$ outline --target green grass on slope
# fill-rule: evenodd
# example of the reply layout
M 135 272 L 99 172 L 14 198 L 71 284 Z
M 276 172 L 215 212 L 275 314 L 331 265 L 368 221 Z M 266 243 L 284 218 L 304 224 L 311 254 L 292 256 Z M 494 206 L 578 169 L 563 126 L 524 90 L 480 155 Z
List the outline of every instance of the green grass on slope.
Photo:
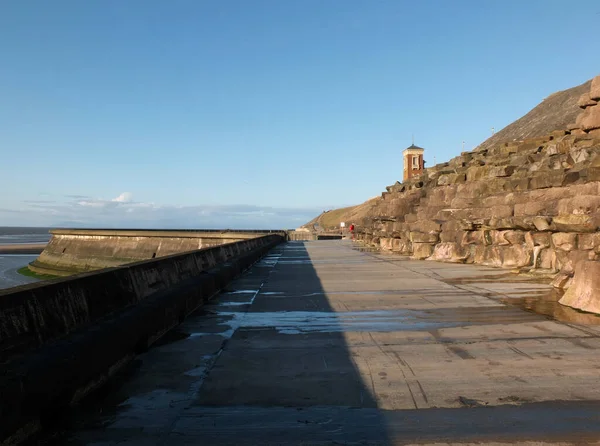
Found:
M 325 229 L 330 229 L 339 228 L 340 221 L 343 221 L 344 215 L 349 212 L 357 206 L 348 207 L 332 210 L 326 213 L 322 214 L 318 221 L 321 226 Z M 348 226 L 352 222 L 346 222 Z
M 27 266 L 25 266 L 17 270 L 18 273 L 24 276 L 35 278 L 41 280 L 49 280 L 54 279 L 59 277 L 61 276 L 57 276 L 48 274 L 40 274 L 30 270 Z

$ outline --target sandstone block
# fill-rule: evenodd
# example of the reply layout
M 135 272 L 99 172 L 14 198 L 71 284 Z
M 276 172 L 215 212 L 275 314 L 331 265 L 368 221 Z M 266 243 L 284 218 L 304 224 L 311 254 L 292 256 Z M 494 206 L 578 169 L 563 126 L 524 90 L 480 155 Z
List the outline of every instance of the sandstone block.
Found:
M 600 208 L 600 196 L 596 195 L 579 195 L 569 198 L 559 200 L 557 209 L 559 214 L 589 214 L 597 212 Z
M 587 92 L 583 94 L 582 94 L 578 100 L 577 104 L 580 108 L 584 109 L 587 107 L 596 105 L 596 101 L 591 99 L 590 94 L 591 93 Z
M 439 240 L 439 233 L 435 232 L 430 233 L 416 232 L 410 232 L 410 241 L 414 243 L 437 243 Z
M 463 245 L 475 244 L 476 245 L 485 243 L 484 236 L 484 232 L 482 231 L 465 231 L 462 238 L 461 243 Z
M 590 159 L 590 153 L 588 149 L 584 148 L 576 148 L 570 152 L 570 155 L 572 159 L 575 164 L 582 163 Z
M 557 214 L 558 202 L 554 200 L 548 201 L 530 201 L 528 202 L 515 204 L 514 209 L 514 215 L 518 217 L 523 216 L 545 216 L 551 216 Z
M 600 101 L 600 76 L 597 76 L 593 78 L 589 95 L 590 98 L 596 101 Z
M 505 246 L 500 248 L 502 263 L 502 267 L 523 267 L 528 266 L 532 264 L 532 251 L 528 249 L 522 245 L 512 245 L 510 246 Z
M 408 254 L 410 253 L 412 249 L 412 245 L 406 240 L 398 238 L 393 238 L 392 241 L 391 251 L 403 254 Z
M 510 245 L 510 243 L 507 239 L 506 241 L 505 234 L 510 231 L 502 231 L 492 230 L 490 232 L 492 239 L 492 244 L 500 246 L 509 245 Z
M 562 185 L 564 178 L 564 172 L 557 170 L 552 171 L 544 172 L 536 172 L 534 176 L 529 180 L 529 187 L 532 189 L 540 189 L 554 187 L 559 187 Z
M 599 231 L 594 233 L 580 234 L 578 238 L 578 248 L 582 250 L 593 250 L 600 251 L 600 235 Z
M 517 167 L 508 165 L 508 166 L 491 166 L 488 172 L 488 176 L 493 177 L 505 177 L 510 176 L 515 172 L 516 168 Z
M 573 233 L 566 233 L 560 232 L 562 233 L 556 233 L 552 234 L 552 242 L 555 247 L 563 251 L 571 251 L 576 248 L 577 244 L 577 235 Z
M 533 223 L 535 227 L 538 231 L 545 231 L 550 229 L 550 226 L 551 218 L 544 216 L 535 216 L 533 219 Z
M 557 263 L 556 255 L 553 249 L 542 249 L 539 255 L 538 266 L 540 268 L 556 271 L 558 270 Z
M 579 214 L 581 215 L 571 214 L 561 215 L 553 217 L 552 226 L 556 231 L 577 232 L 594 232 L 598 229 L 597 218 L 590 215 Z
M 568 288 L 571 281 L 572 281 L 572 277 L 570 274 L 564 273 L 560 273 L 552 280 L 551 285 L 556 288 L 560 289 L 564 289 Z
M 389 237 L 384 237 L 380 238 L 380 248 L 384 250 L 392 250 L 392 245 L 393 239 Z
M 467 259 L 468 255 L 465 251 L 459 244 L 455 243 L 440 243 L 435 246 L 434 251 L 430 259 L 433 260 L 447 261 L 457 263 L 464 263 Z
M 442 174 L 437 180 L 437 185 L 439 186 L 443 186 L 452 184 L 456 181 L 457 175 L 458 174 L 453 173 L 451 174 Z
M 588 181 L 600 181 L 600 167 L 591 167 L 587 169 L 586 170 L 586 176 Z
M 562 186 L 568 186 L 576 183 L 582 179 L 582 172 L 578 171 L 573 171 L 565 173 L 565 174 Z
M 576 266 L 572 284 L 567 291 L 559 301 L 562 305 L 566 305 L 581 310 L 600 314 L 600 261 L 580 261 Z
M 587 132 L 591 130 L 600 128 L 600 107 L 596 106 L 597 107 L 592 107 L 588 108 L 583 112 L 584 116 L 581 121 L 581 128 Z
M 551 243 L 551 235 L 553 235 L 549 232 L 531 232 L 530 234 L 532 239 L 533 245 L 536 246 L 549 247 Z
M 467 181 L 468 182 L 476 181 L 479 180 L 483 179 L 487 177 L 488 167 L 486 166 L 473 166 L 468 168 L 466 173 Z
M 500 248 L 496 246 L 476 246 L 475 251 L 475 263 L 480 263 L 486 265 L 498 267 L 502 267 L 502 259 L 501 257 Z
M 447 242 L 456 242 L 460 243 L 462 240 L 464 236 L 464 232 L 462 231 L 442 231 L 440 234 L 440 242 L 444 243 Z
M 411 257 L 415 259 L 423 260 L 429 257 L 433 254 L 434 244 L 428 243 L 413 243 L 413 253 Z
M 411 222 L 408 226 L 410 231 L 426 233 L 434 232 L 437 233 L 441 231 L 441 223 L 436 221 L 430 220 L 417 220 L 419 221 Z
M 525 233 L 522 231 L 516 231 L 512 230 L 514 231 L 505 231 L 502 233 L 503 237 L 509 244 L 513 245 L 517 245 L 524 244 L 525 242 Z

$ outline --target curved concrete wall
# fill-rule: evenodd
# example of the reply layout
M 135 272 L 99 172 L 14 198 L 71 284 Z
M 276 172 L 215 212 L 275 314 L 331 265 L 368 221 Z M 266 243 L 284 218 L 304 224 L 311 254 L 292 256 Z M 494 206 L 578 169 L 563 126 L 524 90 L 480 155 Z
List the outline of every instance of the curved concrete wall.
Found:
M 247 231 L 172 231 L 150 230 L 96 230 L 56 229 L 50 231 L 52 238 L 40 256 L 28 266 L 33 272 L 63 276 L 117 266 L 138 261 L 161 257 L 249 239 L 264 235 L 266 231 L 259 232 Z
M 41 419 L 63 407 L 75 403 L 108 380 L 119 369 L 221 289 L 231 280 L 285 238 L 274 234 L 187 253 L 127 265 L 38 284 L 28 285 L 0 291 L 0 420 L 0 440 L 12 444 L 26 438 L 41 427 Z

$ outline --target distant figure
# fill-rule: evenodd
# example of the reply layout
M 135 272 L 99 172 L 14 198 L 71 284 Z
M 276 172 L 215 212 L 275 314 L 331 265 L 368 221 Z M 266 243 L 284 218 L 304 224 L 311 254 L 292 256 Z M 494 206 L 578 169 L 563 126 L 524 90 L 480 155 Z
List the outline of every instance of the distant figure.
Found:
M 354 232 L 355 228 L 354 224 L 351 224 L 349 228 L 350 232 L 352 236 L 352 240 L 354 240 Z

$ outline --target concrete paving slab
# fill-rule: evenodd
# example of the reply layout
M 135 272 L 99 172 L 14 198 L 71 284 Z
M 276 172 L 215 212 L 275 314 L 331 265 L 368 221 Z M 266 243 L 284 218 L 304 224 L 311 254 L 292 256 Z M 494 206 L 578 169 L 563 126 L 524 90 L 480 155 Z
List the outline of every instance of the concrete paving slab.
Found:
M 347 241 L 290 242 L 277 248 L 149 351 L 139 356 L 135 367 L 110 389 L 109 395 L 79 409 L 61 435 L 63 444 L 218 444 L 428 444 L 592 442 L 600 438 L 600 386 L 597 379 L 600 363 L 599 318 L 581 317 L 581 313 L 560 309 L 550 286 L 493 268 L 421 261 L 364 251 Z M 544 311 L 536 312 L 536 302 L 542 302 Z

